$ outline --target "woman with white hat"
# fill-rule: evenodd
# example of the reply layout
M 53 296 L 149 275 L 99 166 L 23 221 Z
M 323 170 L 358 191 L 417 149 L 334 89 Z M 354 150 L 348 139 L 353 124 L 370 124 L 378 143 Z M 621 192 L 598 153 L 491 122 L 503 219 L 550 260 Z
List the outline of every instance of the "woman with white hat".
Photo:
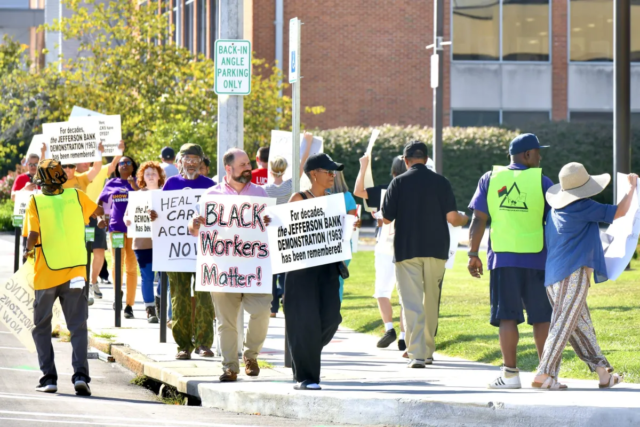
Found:
M 549 333 L 538 370 L 532 386 L 538 388 L 557 390 L 568 388 L 557 381 L 564 348 L 569 340 L 577 356 L 586 363 L 590 369 L 599 375 L 599 388 L 609 388 L 622 382 L 624 376 L 613 373 L 613 369 L 603 354 L 598 344 L 586 301 L 592 272 L 596 283 L 607 281 L 607 271 L 598 226 L 600 222 L 611 223 L 628 212 L 636 188 L 638 175 L 634 174 L 627 175 L 631 187 L 618 206 L 597 203 L 589 198 L 602 192 L 611 179 L 609 174 L 590 176 L 581 163 L 569 163 L 562 168 L 559 175 L 560 183 L 550 188 L 546 194 L 546 199 L 552 209 L 547 216 L 545 234 L 548 253 L 546 264 L 545 285 L 553 310 Z

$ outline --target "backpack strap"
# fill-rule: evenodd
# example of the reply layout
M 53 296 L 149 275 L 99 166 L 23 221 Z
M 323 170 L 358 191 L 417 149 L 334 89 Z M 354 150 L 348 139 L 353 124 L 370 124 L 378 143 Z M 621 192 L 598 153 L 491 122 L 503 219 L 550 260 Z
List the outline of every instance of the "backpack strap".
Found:
M 307 197 L 306 192 L 299 192 L 298 194 L 304 199 L 302 200 L 306 200 L 308 199 L 308 195 Z

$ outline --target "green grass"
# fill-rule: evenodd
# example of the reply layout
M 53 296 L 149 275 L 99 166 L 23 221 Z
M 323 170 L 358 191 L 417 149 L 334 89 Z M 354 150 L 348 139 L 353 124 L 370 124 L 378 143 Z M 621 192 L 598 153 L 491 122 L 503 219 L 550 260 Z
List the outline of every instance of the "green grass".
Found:
M 443 287 L 437 342 L 437 351 L 444 354 L 500 366 L 502 359 L 498 339 L 498 330 L 489 324 L 489 275 L 487 270 L 483 279 L 472 279 L 466 269 L 467 256 L 463 251 L 458 251 L 454 268 L 446 272 Z M 608 282 L 591 286 L 588 303 L 600 345 L 605 355 L 617 372 L 625 373 L 625 381 L 640 383 L 640 359 L 637 354 L 640 341 L 640 262 L 632 261 L 632 271 L 626 272 L 615 282 Z M 343 325 L 358 331 L 380 336 L 384 333 L 376 302 L 372 296 L 374 289 L 374 252 L 358 252 L 349 267 L 351 276 L 345 283 L 345 292 L 342 307 Z M 530 326 L 524 323 L 520 328 L 520 341 L 518 351 L 518 366 L 525 371 L 533 371 L 537 367 L 538 359 Z M 592 379 L 596 378 L 568 345 L 563 354 L 563 360 L 560 376 L 567 378 Z M 400 313 L 397 295 L 395 291 L 392 298 L 396 328 Z
M 102 332 L 97 334 L 95 333 L 93 333 L 93 337 L 97 338 L 101 338 L 106 340 L 113 341 L 113 340 L 116 336 L 117 335 L 110 333 L 106 332 Z

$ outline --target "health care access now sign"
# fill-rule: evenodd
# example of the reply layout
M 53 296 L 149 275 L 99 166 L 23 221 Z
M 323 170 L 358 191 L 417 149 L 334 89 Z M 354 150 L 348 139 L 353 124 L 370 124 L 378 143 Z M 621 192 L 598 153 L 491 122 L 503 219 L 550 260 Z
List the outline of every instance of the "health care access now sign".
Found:
M 250 41 L 246 40 L 217 40 L 215 43 L 215 66 L 214 89 L 215 93 L 219 95 L 249 95 L 251 91 L 251 62 L 252 54 Z

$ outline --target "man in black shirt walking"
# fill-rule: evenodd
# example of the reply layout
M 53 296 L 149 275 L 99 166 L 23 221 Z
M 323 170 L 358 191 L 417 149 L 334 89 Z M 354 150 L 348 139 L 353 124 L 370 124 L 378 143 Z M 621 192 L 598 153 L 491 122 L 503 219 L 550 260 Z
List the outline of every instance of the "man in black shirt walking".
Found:
M 426 144 L 418 141 L 412 141 L 404 147 L 404 160 L 408 170 L 393 180 L 389 186 L 382 207 L 384 222 L 388 224 L 395 221 L 394 250 L 398 291 L 403 308 L 406 333 L 406 340 L 410 361 L 408 366 L 412 368 L 424 368 L 426 364 L 432 364 L 435 348 L 435 334 L 437 329 L 441 286 L 449 251 L 450 240 L 447 222 L 454 226 L 464 226 L 468 221 L 468 216 L 458 213 L 454 196 L 449 180 L 425 167 L 428 157 Z

